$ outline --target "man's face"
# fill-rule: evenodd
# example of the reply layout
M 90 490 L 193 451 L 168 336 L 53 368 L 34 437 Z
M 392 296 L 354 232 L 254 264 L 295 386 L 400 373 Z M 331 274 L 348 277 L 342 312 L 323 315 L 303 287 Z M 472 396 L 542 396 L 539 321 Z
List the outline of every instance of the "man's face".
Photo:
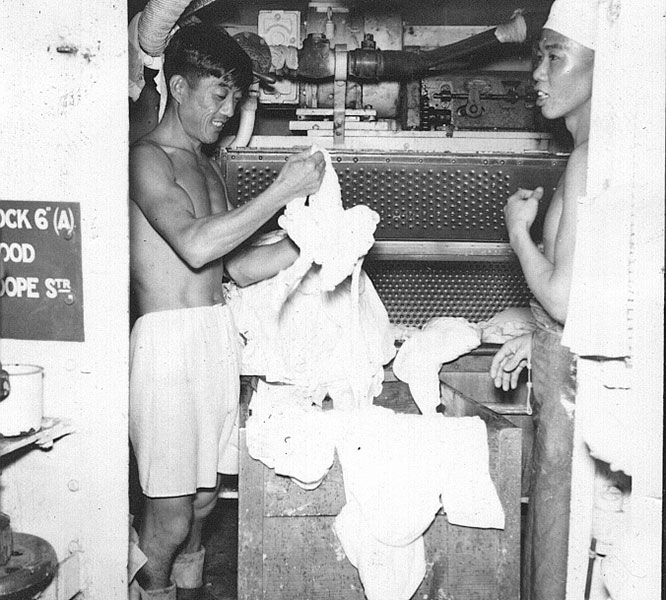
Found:
M 226 78 L 206 77 L 193 86 L 187 85 L 179 113 L 186 131 L 204 144 L 208 144 L 216 142 L 226 122 L 233 116 L 238 103 L 243 93 Z
M 594 51 L 559 33 L 544 28 L 539 44 L 537 55 L 537 65 L 532 75 L 536 82 L 537 104 L 541 109 L 543 116 L 549 119 L 572 116 L 581 111 L 590 102 L 592 90 L 592 79 L 594 60 Z

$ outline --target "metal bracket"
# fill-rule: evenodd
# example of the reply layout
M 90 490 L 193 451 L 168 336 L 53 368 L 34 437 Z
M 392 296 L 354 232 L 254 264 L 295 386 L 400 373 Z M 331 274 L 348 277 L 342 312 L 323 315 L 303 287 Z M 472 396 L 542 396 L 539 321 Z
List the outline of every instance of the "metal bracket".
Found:
M 348 61 L 347 56 L 347 46 L 344 44 L 335 45 L 334 93 L 333 135 L 335 145 L 340 145 L 344 144 L 345 134 L 345 110 L 347 83 L 347 66 Z

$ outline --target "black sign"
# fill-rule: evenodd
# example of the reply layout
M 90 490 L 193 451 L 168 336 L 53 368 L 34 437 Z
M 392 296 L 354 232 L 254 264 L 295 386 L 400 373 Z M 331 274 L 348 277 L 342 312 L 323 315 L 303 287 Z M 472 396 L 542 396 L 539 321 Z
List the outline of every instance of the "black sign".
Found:
M 28 340 L 84 341 L 82 282 L 80 207 L 78 203 L 11 201 L 0 200 L 0 337 Z

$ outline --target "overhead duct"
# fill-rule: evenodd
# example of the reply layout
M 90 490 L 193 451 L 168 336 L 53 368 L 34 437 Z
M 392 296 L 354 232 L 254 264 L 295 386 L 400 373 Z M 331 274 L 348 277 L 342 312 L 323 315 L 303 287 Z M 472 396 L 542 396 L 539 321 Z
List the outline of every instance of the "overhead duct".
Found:
M 138 25 L 138 38 L 142 49 L 151 56 L 156 57 L 161 56 L 166 48 L 170 32 L 192 0 L 149 0 L 141 15 Z

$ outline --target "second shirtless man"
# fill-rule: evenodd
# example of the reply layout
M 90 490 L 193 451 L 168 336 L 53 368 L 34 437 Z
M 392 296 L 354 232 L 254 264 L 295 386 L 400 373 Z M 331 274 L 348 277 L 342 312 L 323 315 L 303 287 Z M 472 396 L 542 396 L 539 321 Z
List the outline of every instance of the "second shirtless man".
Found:
M 575 389 L 575 357 L 560 343 L 567 314 L 575 244 L 577 203 L 586 195 L 587 163 L 596 36 L 597 0 L 554 0 L 539 42 L 536 67 L 533 74 L 538 105 L 547 119 L 564 118 L 574 146 L 545 217 L 542 252 L 530 236 L 530 228 L 535 220 L 543 189 L 520 190 L 510 197 L 505 208 L 505 218 L 511 245 L 519 260 L 526 280 L 536 300 L 531 307 L 538 327 L 533 335 L 523 336 L 507 341 L 493 359 L 491 373 L 497 387 L 516 387 L 520 371 L 531 361 L 534 397 L 534 431 L 528 512 L 523 553 L 522 600 L 565 600 L 566 590 Z

